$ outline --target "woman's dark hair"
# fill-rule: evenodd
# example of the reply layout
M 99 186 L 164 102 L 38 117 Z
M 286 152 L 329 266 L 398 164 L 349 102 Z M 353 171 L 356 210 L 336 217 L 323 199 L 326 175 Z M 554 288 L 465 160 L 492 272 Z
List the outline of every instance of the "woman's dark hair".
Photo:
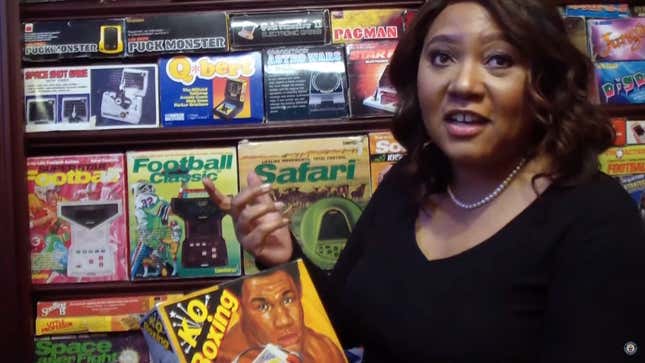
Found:
M 563 20 L 555 7 L 545 4 L 543 0 L 472 0 L 485 7 L 506 35 L 507 39 L 528 60 L 530 68 L 526 98 L 529 112 L 535 115 L 535 124 L 531 142 L 527 147 L 527 157 L 533 157 L 539 152 L 545 152 L 552 159 L 552 169 L 545 173 L 556 183 L 567 185 L 579 183 L 598 172 L 598 154 L 610 146 L 615 134 L 607 117 L 588 100 L 594 69 L 589 59 L 572 44 L 567 36 Z M 419 11 L 412 25 L 400 40 L 390 64 L 390 78 L 397 90 L 400 101 L 399 109 L 393 119 L 392 131 L 399 142 L 408 150 L 415 174 L 424 181 L 424 195 L 444 191 L 452 176 L 450 164 L 445 154 L 429 140 L 424 125 L 417 95 L 417 69 L 426 35 L 432 23 L 442 10 L 449 4 L 465 0 L 435 0 L 427 3 Z

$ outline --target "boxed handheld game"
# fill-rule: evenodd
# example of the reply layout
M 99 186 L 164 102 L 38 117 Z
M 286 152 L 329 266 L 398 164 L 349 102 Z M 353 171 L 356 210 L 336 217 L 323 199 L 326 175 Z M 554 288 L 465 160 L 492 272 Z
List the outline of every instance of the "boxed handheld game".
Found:
M 123 65 L 52 67 L 28 68 L 23 70 L 24 83 L 26 132 L 65 130 L 83 130 L 105 128 L 158 127 L 157 64 L 129 64 Z
M 331 12 L 332 43 L 347 43 L 358 42 L 368 40 L 379 40 L 396 39 L 400 38 L 405 30 L 407 22 L 411 20 L 408 9 L 395 8 L 393 9 L 375 9 L 353 10 L 335 10 Z
M 267 121 L 282 121 L 333 118 L 346 118 L 348 114 L 346 98 L 347 86 L 347 78 L 345 70 L 345 57 L 343 47 L 334 45 L 321 46 L 278 48 L 265 49 L 263 53 L 265 102 Z
M 389 62 L 398 42 L 386 40 L 350 44 L 346 44 L 348 74 L 350 90 L 349 95 L 350 103 L 349 105 L 351 118 L 386 116 L 394 113 L 398 105 L 398 97 L 396 91 L 390 81 L 389 72 Z
M 599 91 L 599 98 L 601 103 L 610 104 L 640 104 L 645 103 L 645 65 L 645 61 L 633 61 L 631 62 L 597 63 L 595 65 L 596 71 L 597 87 Z
M 103 57 L 118 57 L 124 55 L 125 47 L 124 33 L 125 29 L 125 19 L 78 19 L 74 20 L 40 21 L 23 23 L 23 61 L 43 61 L 64 58 L 90 57 L 94 58 Z
M 579 4 L 577 5 L 566 5 L 565 10 L 565 16 L 578 16 L 588 18 L 625 18 L 631 16 L 628 4 Z
M 67 283 L 127 280 L 127 243 L 125 219 L 125 203 L 124 162 L 122 154 L 97 154 L 42 157 L 27 157 L 28 208 L 29 212 L 29 236 L 31 244 L 31 258 L 32 280 L 33 284 Z
M 230 27 L 231 47 L 235 49 L 272 47 L 286 45 L 311 44 L 327 44 L 330 38 L 329 29 L 329 10 L 306 10 L 308 11 L 260 13 L 229 14 Z
M 625 118 L 612 118 L 611 121 L 616 134 L 615 137 L 614 145 L 618 146 L 627 145 L 645 144 L 645 120 L 629 120 Z
M 368 134 L 370 151 L 370 159 L 371 181 L 372 191 L 374 192 L 386 174 L 393 165 L 403 157 L 406 152 L 405 148 L 395 139 L 391 132 L 387 131 L 380 132 L 372 132 Z
M 163 127 L 210 125 L 220 125 L 250 123 L 262 123 L 264 114 L 263 99 L 262 64 L 260 52 L 246 52 L 220 56 L 206 56 L 196 57 L 178 56 L 160 59 L 161 115 Z
M 225 214 L 209 198 L 203 186 L 202 179 L 208 177 L 223 194 L 234 195 L 238 193 L 236 153 L 234 147 L 216 148 L 127 152 L 128 173 L 130 252 L 130 275 L 133 279 L 205 277 L 216 276 L 235 276 L 241 273 L 240 247 L 235 235 L 231 217 Z
M 97 362 L 106 363 L 152 363 L 146 342 L 140 331 L 122 332 L 123 333 L 67 335 L 62 336 L 40 337 L 34 339 L 34 363 L 66 362 L 83 363 Z
M 264 182 L 273 184 L 273 198 L 286 204 L 285 216 L 291 220 L 291 230 L 307 256 L 320 267 L 328 270 L 333 267 L 365 205 L 371 197 L 368 141 L 367 136 L 347 136 L 340 137 L 249 142 L 240 142 L 238 149 L 241 187 L 245 187 L 248 173 L 254 171 Z M 246 259 L 251 254 L 245 254 L 245 273 L 254 271 L 254 261 Z
M 175 363 L 201 362 L 278 363 L 313 362 L 338 363 L 347 362 L 332 326 L 303 262 L 298 260 L 267 270 L 255 275 L 243 277 L 193 292 L 178 299 L 159 304 L 141 323 L 143 334 L 154 362 Z M 274 321 L 279 321 L 278 327 L 274 326 Z M 272 286 L 268 291 L 265 286 Z
M 41 301 L 37 302 L 35 329 L 35 335 L 74 334 L 104 332 L 113 332 L 133 330 L 139 330 L 139 322 L 143 315 L 154 307 L 156 303 L 171 298 L 176 298 L 181 295 L 105 297 L 92 299 L 60 300 L 56 301 Z
M 222 52 L 228 50 L 227 23 L 226 14 L 222 12 L 191 12 L 159 15 L 126 17 L 127 31 L 127 56 L 133 56 L 165 53 Z
M 634 146 L 614 147 L 608 149 L 599 156 L 601 170 L 609 175 L 618 176 L 636 174 L 645 174 L 645 145 L 632 145 Z
M 645 60 L 645 18 L 626 18 L 624 19 L 591 19 L 587 20 L 591 58 L 594 62 Z

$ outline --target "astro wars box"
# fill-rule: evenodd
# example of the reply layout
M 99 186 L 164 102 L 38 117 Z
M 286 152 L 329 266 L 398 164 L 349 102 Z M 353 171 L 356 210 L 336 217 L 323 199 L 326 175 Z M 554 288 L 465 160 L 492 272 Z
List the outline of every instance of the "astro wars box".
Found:
M 134 56 L 150 54 L 203 52 L 222 52 L 228 50 L 227 23 L 226 13 L 221 12 L 193 12 L 148 16 L 138 16 L 126 18 L 127 30 L 127 50 L 128 56 Z
M 29 220 L 29 237 L 31 248 L 32 283 L 37 284 L 90 282 L 127 280 L 127 247 L 125 201 L 124 162 L 122 154 L 97 154 L 42 157 L 27 157 L 27 180 Z
M 327 45 L 321 46 L 278 48 L 267 49 L 263 51 L 265 102 L 267 121 L 282 121 L 333 118 L 346 118 L 348 114 L 346 101 L 347 83 L 344 50 L 342 46 Z
M 220 125 L 250 123 L 262 123 L 264 115 L 261 53 L 257 52 L 248 52 L 221 56 L 209 56 L 195 57 L 179 56 L 161 59 L 159 63 L 161 95 L 161 119 L 164 127 L 208 125 Z
M 130 65 L 86 66 L 30 68 L 23 69 L 24 83 L 26 132 L 63 130 L 83 130 L 103 128 L 129 128 L 158 127 L 157 64 L 132 64 Z
M 127 152 L 129 197 L 130 275 L 132 279 L 205 277 L 216 276 L 235 276 L 241 273 L 240 247 L 235 235 L 231 217 L 224 214 L 209 198 L 203 186 L 202 179 L 209 178 L 221 192 L 227 195 L 235 195 L 238 191 L 235 147 L 220 148 Z
M 600 102 L 607 104 L 640 104 L 645 103 L 645 61 L 632 61 L 630 62 L 596 63 L 596 76 L 599 93 Z
M 123 56 L 125 51 L 125 41 L 124 37 L 125 27 L 124 19 L 78 19 L 74 20 L 39 21 L 23 23 L 23 61 L 44 61 L 65 58 L 92 57 L 115 57 Z
M 298 260 L 262 272 L 256 275 L 243 277 L 191 293 L 179 299 L 160 304 L 142 321 L 142 329 L 154 362 L 175 363 L 203 362 L 228 363 L 232 362 L 247 363 L 278 363 L 311 362 L 339 363 L 347 362 L 335 333 L 303 262 Z
M 273 187 L 273 198 L 286 204 L 285 216 L 291 220 L 290 228 L 306 256 L 323 269 L 329 270 L 333 267 L 364 207 L 371 196 L 368 141 L 367 136 L 349 136 L 342 137 L 252 142 L 241 142 L 238 147 L 241 186 L 246 187 L 246 176 L 253 170 L 265 183 L 271 183 Z M 254 262 L 245 258 L 245 273 L 254 272 Z

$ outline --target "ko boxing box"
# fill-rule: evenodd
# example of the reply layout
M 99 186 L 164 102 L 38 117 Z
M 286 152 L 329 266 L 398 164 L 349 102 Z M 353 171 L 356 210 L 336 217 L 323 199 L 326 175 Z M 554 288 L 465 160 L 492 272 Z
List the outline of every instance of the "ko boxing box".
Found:
M 227 23 L 226 13 L 221 12 L 190 12 L 158 15 L 126 17 L 127 31 L 127 56 L 136 56 L 152 54 L 189 53 L 206 52 L 223 52 L 228 50 Z
M 263 54 L 266 117 L 268 122 L 333 118 L 347 118 L 348 114 L 346 97 L 347 87 L 347 81 L 344 50 L 342 46 L 332 45 L 318 46 L 275 48 L 265 49 Z
M 24 84 L 26 132 L 69 130 L 84 130 L 102 128 L 158 127 L 157 64 L 125 64 L 123 65 L 24 68 L 23 72 Z
M 49 61 L 57 59 L 87 57 L 95 58 L 108 57 L 120 57 L 125 55 L 125 22 L 123 18 L 102 20 L 92 19 L 63 20 L 27 22 L 23 23 L 23 61 Z
M 163 127 L 219 125 L 261 123 L 264 116 L 261 52 L 243 52 L 222 56 L 178 56 L 160 59 L 161 115 Z

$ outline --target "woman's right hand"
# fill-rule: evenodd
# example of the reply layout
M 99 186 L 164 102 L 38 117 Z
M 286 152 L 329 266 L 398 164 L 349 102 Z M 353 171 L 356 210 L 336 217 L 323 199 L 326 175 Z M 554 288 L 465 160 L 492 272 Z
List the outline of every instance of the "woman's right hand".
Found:
M 275 202 L 270 195 L 271 189 L 271 184 L 263 184 L 256 172 L 250 172 L 247 178 L 247 187 L 233 197 L 222 194 L 214 185 L 210 179 L 203 179 L 204 186 L 210 197 L 220 209 L 231 216 L 233 220 L 237 237 L 243 248 L 253 254 L 258 261 L 264 265 L 271 266 L 287 262 L 293 254 L 293 243 L 289 229 L 289 220 L 283 217 L 282 212 L 285 206 L 282 202 Z

